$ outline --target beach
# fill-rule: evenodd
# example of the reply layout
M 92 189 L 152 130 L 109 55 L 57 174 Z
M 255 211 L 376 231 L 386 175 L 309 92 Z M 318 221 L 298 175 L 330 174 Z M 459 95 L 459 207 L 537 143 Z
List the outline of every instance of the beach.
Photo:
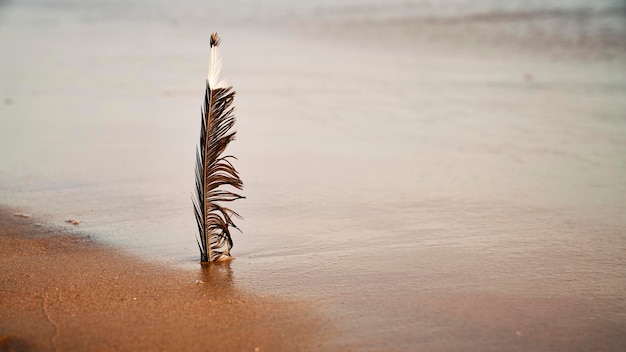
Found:
M 626 100 L 626 9 L 619 1 L 471 2 L 388 1 L 358 0 L 340 4 L 328 1 L 218 4 L 150 2 L 43 2 L 32 0 L 0 5 L 0 42 L 6 49 L 0 69 L 0 184 L 2 269 L 0 337 L 7 348 L 129 350 L 202 349 L 197 335 L 209 336 L 224 313 L 232 319 L 214 339 L 227 350 L 486 351 L 619 351 L 626 342 Z M 209 33 L 220 33 L 224 76 L 236 89 L 237 139 L 228 147 L 243 180 L 246 199 L 233 202 L 233 208 L 244 217 L 235 236 L 232 263 L 202 269 L 195 239 L 196 227 L 190 198 L 194 185 L 194 155 L 207 67 Z
M 174 270 L 139 260 L 116 249 L 99 244 L 85 237 L 68 235 L 62 231 L 33 226 L 33 220 L 15 217 L 5 209 L 0 216 L 1 264 L 2 268 L 0 297 L 2 312 L 0 323 L 0 351 L 41 351 L 114 350 L 119 351 L 160 350 L 287 351 L 322 348 L 326 340 L 321 332 L 329 330 L 325 321 L 313 311 L 313 305 L 273 297 L 246 294 L 234 285 L 233 273 L 228 263 L 198 268 L 195 272 Z

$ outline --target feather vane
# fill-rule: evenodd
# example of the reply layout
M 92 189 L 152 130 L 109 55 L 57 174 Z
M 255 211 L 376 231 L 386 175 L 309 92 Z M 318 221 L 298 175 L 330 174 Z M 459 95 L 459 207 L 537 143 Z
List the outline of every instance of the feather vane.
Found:
M 195 175 L 196 187 L 193 199 L 194 213 L 197 222 L 198 234 L 197 241 L 201 255 L 201 262 L 213 262 L 231 259 L 230 251 L 233 245 L 230 228 L 239 229 L 233 221 L 233 217 L 242 218 L 239 214 L 219 203 L 232 201 L 246 197 L 234 192 L 223 187 L 228 187 L 238 190 L 243 190 L 243 184 L 238 173 L 230 160 L 236 158 L 231 155 L 222 156 L 229 143 L 235 139 L 236 132 L 232 130 L 236 121 L 233 104 L 235 92 L 225 81 L 219 79 L 221 63 L 218 47 L 220 40 L 216 33 L 212 33 L 210 41 L 210 50 L 209 71 L 206 82 L 205 98 L 201 110 L 201 118 L 200 139 L 196 152 L 196 166 Z

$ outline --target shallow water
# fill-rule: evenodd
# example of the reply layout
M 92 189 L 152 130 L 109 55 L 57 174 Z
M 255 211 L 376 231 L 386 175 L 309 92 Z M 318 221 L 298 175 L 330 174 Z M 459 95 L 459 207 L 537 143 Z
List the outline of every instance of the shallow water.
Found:
M 130 8 L 94 3 L 98 11 L 67 2 L 51 9 L 35 2 L 19 2 L 0 9 L 0 42 L 6 49 L 0 69 L 2 104 L 0 108 L 0 203 L 23 209 L 50 223 L 62 224 L 67 217 L 82 220 L 79 230 L 148 258 L 196 271 L 198 258 L 191 201 L 195 147 L 208 51 L 203 45 L 213 29 L 223 36 L 224 74 L 237 90 L 238 138 L 231 146 L 244 182 L 247 199 L 234 205 L 245 218 L 240 224 L 244 234 L 236 234 L 232 268 L 236 286 L 259 293 L 311 299 L 337 323 L 338 335 L 329 343 L 340 348 L 409 350 L 413 348 L 493 350 L 597 347 L 601 339 L 609 349 L 623 342 L 626 323 L 625 276 L 626 212 L 626 78 L 623 56 L 613 60 L 556 60 L 541 56 L 440 51 L 394 38 L 375 37 L 377 46 L 364 45 L 339 31 L 336 36 L 317 36 L 269 21 L 294 11 L 279 2 L 251 23 L 249 14 L 219 10 L 220 20 L 204 24 L 191 4 L 168 11 L 163 3 L 143 13 L 140 2 Z M 341 11 L 319 2 L 316 7 L 299 6 L 296 12 L 310 23 Z

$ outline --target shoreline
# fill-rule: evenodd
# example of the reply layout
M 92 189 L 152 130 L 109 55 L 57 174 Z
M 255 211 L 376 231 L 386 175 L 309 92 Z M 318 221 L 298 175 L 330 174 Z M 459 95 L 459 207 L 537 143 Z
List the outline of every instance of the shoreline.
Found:
M 42 226 L 36 227 L 32 219 L 17 217 L 5 208 L 0 210 L 0 262 L 3 268 L 0 278 L 0 297 L 3 313 L 0 322 L 0 351 L 21 350 L 202 350 L 212 346 L 224 351 L 279 351 L 308 350 L 319 343 L 325 327 L 324 320 L 307 302 L 286 300 L 282 298 L 254 295 L 239 290 L 233 283 L 233 273 L 228 263 L 199 268 L 197 272 L 172 269 L 135 258 L 119 250 L 81 236 L 75 236 Z

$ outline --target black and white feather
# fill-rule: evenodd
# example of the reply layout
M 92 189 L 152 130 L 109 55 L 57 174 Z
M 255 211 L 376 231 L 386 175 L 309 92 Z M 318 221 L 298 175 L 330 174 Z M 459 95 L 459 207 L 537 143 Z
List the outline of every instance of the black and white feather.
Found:
M 234 217 L 241 218 L 237 213 L 223 204 L 245 197 L 234 192 L 243 189 L 243 183 L 230 160 L 237 159 L 231 155 L 223 155 L 229 143 L 235 139 L 236 133 L 233 129 L 235 121 L 233 102 L 236 91 L 224 81 L 219 79 L 221 64 L 218 47 L 221 41 L 216 33 L 212 33 L 210 41 L 210 52 L 209 71 L 206 83 L 205 96 L 201 111 L 201 124 L 200 141 L 196 151 L 196 191 L 193 199 L 195 216 L 197 221 L 199 235 L 197 240 L 201 255 L 201 262 L 213 262 L 231 259 L 230 251 L 233 246 L 230 228 L 238 229 L 233 221 Z

